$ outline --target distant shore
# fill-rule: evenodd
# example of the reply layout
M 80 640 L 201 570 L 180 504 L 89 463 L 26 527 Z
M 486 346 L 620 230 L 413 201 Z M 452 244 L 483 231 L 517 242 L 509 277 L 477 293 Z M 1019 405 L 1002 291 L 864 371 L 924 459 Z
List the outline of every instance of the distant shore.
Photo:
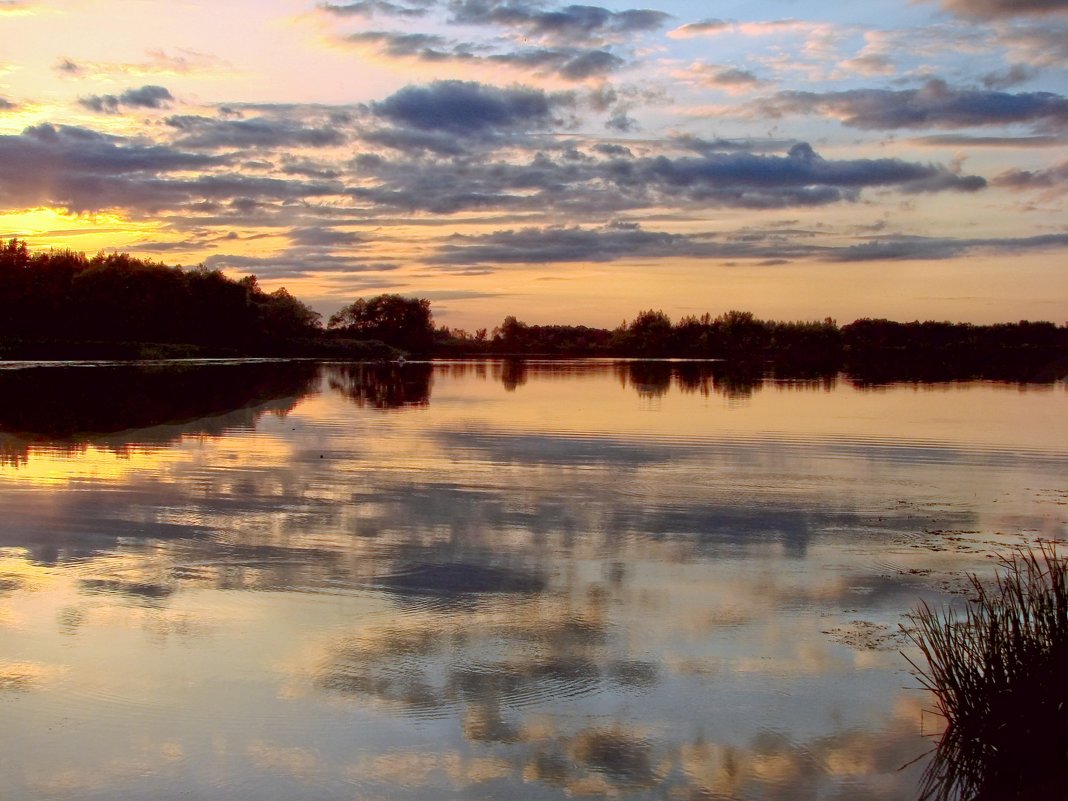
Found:
M 402 356 L 422 358 L 559 358 L 582 357 L 720 359 L 734 370 L 800 376 L 844 372 L 867 381 L 987 378 L 1020 381 L 1052 381 L 1068 375 L 1068 326 L 1045 321 L 1024 321 L 987 325 L 933 321 L 898 322 L 882 319 L 860 319 L 840 327 L 832 318 L 813 321 L 772 321 L 738 310 L 671 320 L 663 311 L 648 309 L 613 329 L 566 324 L 530 325 L 508 315 L 499 326 L 473 331 L 434 325 L 430 300 L 389 294 L 357 299 L 323 323 L 320 314 L 282 288 L 267 293 L 253 275 L 234 280 L 213 269 L 173 267 L 120 254 L 90 256 L 70 251 L 31 252 L 26 243 L 13 238 L 0 246 L 0 360 L 135 360 L 257 357 L 392 360 Z

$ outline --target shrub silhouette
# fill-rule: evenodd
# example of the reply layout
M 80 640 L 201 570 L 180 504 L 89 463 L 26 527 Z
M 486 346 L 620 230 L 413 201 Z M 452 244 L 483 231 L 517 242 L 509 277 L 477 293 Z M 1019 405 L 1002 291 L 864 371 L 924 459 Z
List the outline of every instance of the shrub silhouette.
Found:
M 1041 544 L 1037 550 L 1024 550 L 1004 559 L 992 588 L 974 576 L 970 578 L 978 597 L 962 615 L 949 610 L 936 611 L 924 604 L 910 618 L 914 628 L 905 631 L 924 656 L 926 667 L 912 663 L 922 684 L 936 696 L 939 714 L 945 717 L 947 724 L 922 780 L 921 799 L 991 801 L 1061 801 L 1068 797 L 1068 558 L 1060 557 L 1054 544 Z

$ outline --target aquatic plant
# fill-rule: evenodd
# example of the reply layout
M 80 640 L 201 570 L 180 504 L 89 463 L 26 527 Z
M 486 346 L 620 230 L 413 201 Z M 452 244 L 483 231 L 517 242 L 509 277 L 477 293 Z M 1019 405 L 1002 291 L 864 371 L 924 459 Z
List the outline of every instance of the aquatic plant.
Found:
M 925 668 L 910 660 L 921 683 L 933 693 L 946 726 L 922 779 L 920 799 L 983 801 L 1061 801 L 1068 798 L 1068 559 L 1058 555 L 1055 544 L 1043 543 L 1036 549 L 1020 550 L 1003 559 L 993 584 L 985 583 L 973 574 L 970 579 L 977 596 L 963 613 L 933 610 L 925 603 L 909 617 L 913 625 L 905 631 L 927 660 Z

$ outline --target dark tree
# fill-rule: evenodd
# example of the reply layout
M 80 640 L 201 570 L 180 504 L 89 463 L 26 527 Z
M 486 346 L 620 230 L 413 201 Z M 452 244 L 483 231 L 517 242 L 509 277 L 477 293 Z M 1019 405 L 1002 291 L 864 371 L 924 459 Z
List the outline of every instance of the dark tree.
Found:
M 367 299 L 359 299 L 340 310 L 329 319 L 329 328 L 353 339 L 378 340 L 395 347 L 414 353 L 426 353 L 431 349 L 435 334 L 429 299 L 407 298 L 397 294 L 383 294 Z
M 641 311 L 631 323 L 617 330 L 617 344 L 623 351 L 637 355 L 654 357 L 670 355 L 672 341 L 672 321 L 662 310 L 649 310 Z
M 91 258 L 64 249 L 32 254 L 24 242 L 13 240 L 0 246 L 0 356 L 17 353 L 27 357 L 127 357 L 176 346 L 199 353 L 284 355 L 322 339 L 318 315 L 283 289 L 268 294 L 260 289 L 254 276 L 235 281 L 216 270 L 199 267 L 188 270 L 120 254 L 99 254 Z

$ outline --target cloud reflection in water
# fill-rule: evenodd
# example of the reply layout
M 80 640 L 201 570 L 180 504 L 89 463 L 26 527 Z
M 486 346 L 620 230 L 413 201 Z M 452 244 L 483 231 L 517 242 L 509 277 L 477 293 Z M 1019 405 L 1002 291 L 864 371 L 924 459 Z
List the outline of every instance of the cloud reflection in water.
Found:
M 946 399 L 908 387 L 865 394 L 840 381 L 747 382 L 712 365 L 495 364 L 266 366 L 246 370 L 207 365 L 144 385 L 166 389 L 131 412 L 106 404 L 111 367 L 91 368 L 101 384 L 31 374 L 19 398 L 32 406 L 32 386 L 97 398 L 59 424 L 0 403 L 0 435 L 7 458 L 0 468 L 1 627 L 4 623 L 10 723 L 28 734 L 10 756 L 24 764 L 13 791 L 27 797 L 164 797 L 169 794 L 236 797 L 444 797 L 911 798 L 916 774 L 896 769 L 923 750 L 919 693 L 911 692 L 895 651 L 859 634 L 891 629 L 917 597 L 952 597 L 955 570 L 982 564 L 988 548 L 1010 540 L 1005 520 L 1064 536 L 1058 484 L 1068 449 L 1025 437 L 1015 450 L 977 422 L 971 439 L 908 438 L 882 425 L 836 433 L 816 409 L 821 403 L 849 424 L 890 402 L 920 424 L 944 413 Z M 1022 420 L 1064 399 L 974 385 L 974 407 L 1014 409 Z M 56 726 L 52 751 L 33 747 L 66 714 L 78 725 Z

